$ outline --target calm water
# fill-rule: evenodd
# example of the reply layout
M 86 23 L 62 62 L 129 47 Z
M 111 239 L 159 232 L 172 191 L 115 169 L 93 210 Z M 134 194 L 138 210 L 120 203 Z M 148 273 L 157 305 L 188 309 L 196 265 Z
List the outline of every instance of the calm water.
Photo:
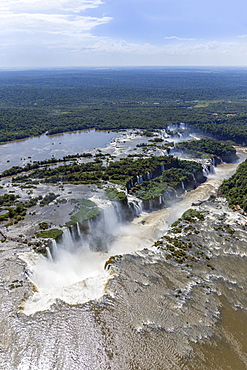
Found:
M 106 147 L 111 141 L 119 135 L 115 132 L 101 131 L 89 130 L 87 131 L 80 131 L 50 136 L 44 135 L 2 145 L 0 145 L 0 156 L 2 159 L 0 165 L 0 170 L 1 172 L 10 167 L 24 165 L 31 161 L 40 161 L 54 157 L 59 159 L 66 155 L 91 151 L 94 149 Z

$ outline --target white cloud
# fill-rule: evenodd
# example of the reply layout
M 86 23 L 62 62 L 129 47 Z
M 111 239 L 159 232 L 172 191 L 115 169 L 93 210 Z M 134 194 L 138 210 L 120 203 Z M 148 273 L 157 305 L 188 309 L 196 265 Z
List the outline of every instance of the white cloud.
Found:
M 17 31 L 21 31 L 27 34 L 30 30 L 35 31 L 41 31 L 45 33 L 53 32 L 54 31 L 64 33 L 68 30 L 70 30 L 76 33 L 81 32 L 88 31 L 97 26 L 105 23 L 109 22 L 111 18 L 107 17 L 98 18 L 94 17 L 87 17 L 70 15 L 54 14 L 47 14 L 37 13 L 35 14 L 23 13 L 21 14 L 0 14 L 0 33 L 12 32 L 17 33 Z
M 14 63 L 39 66 L 48 65 L 90 65 L 90 62 L 100 64 L 108 61 L 108 64 L 127 64 L 133 62 L 142 65 L 146 62 L 150 65 L 166 65 L 201 64 L 211 64 L 215 61 L 219 64 L 223 64 L 227 61 L 247 62 L 247 46 L 246 41 L 247 35 L 241 35 L 232 42 L 207 40 L 182 37 L 184 33 L 177 31 L 181 36 L 164 36 L 162 46 L 153 45 L 149 43 L 135 43 L 122 39 L 98 36 L 95 31 L 96 27 L 110 22 L 112 18 L 104 16 L 93 16 L 94 10 L 102 4 L 104 0 L 0 0 L 0 65 L 8 66 Z
M 197 39 L 193 38 L 183 38 L 175 36 L 168 36 L 163 38 L 166 38 L 164 39 L 171 40 L 186 41 L 194 41 Z
M 0 5 L 0 13 L 6 13 L 6 12 L 18 14 L 22 13 L 45 12 L 54 11 L 54 9 L 57 13 L 62 12 L 67 12 L 78 13 L 84 11 L 88 9 L 95 8 L 102 4 L 102 0 L 1 0 Z
M 81 15 L 81 11 L 97 7 L 102 4 L 102 0 L 8 0 L 1 0 L 0 5 L 0 47 L 2 48 L 7 44 L 11 45 L 15 43 L 19 50 L 23 45 L 32 45 L 35 47 L 38 45 L 56 45 L 61 48 L 63 44 L 71 43 L 71 47 L 79 41 L 82 42 L 95 27 L 109 22 L 112 18 L 108 17 L 96 17 Z

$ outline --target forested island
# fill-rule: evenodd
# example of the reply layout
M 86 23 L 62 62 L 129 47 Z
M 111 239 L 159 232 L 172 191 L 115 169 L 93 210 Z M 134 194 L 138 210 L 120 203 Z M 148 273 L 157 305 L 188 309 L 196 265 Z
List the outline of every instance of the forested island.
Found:
M 236 151 L 233 146 L 226 143 L 216 142 L 218 141 L 207 139 L 203 139 L 199 140 L 184 141 L 176 144 L 176 149 L 179 150 L 191 153 L 194 156 L 204 158 L 208 156 L 208 158 L 213 158 L 218 163 L 222 161 L 229 163 L 236 161 L 237 159 Z

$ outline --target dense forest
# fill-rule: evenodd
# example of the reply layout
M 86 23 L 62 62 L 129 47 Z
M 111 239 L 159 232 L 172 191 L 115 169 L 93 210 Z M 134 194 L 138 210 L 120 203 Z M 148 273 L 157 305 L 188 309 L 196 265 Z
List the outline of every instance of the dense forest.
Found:
M 235 174 L 229 179 L 224 181 L 220 187 L 219 194 L 225 196 L 228 201 L 229 205 L 236 210 L 241 208 L 247 213 L 247 159 L 241 164 L 239 165 Z
M 197 157 L 204 157 L 208 155 L 212 156 L 216 156 L 225 162 L 229 163 L 237 160 L 236 151 L 232 145 L 225 143 L 218 142 L 214 140 L 206 139 L 202 139 L 200 140 L 196 140 L 186 141 L 176 144 L 176 149 L 189 152 Z
M 0 72 L 0 142 L 4 142 L 42 134 L 52 134 L 75 130 L 94 128 L 102 130 L 118 130 L 130 128 L 152 129 L 164 129 L 170 124 L 176 124 L 182 122 L 189 124 L 192 130 L 196 130 L 224 140 L 231 140 L 242 145 L 246 145 L 247 129 L 247 75 L 244 69 L 214 69 L 152 68 L 127 69 L 81 70 L 56 70 L 5 72 Z
M 13 178 L 12 181 L 21 183 L 28 182 L 32 179 L 47 183 L 57 183 L 61 181 L 65 183 L 81 184 L 96 183 L 100 183 L 100 181 L 109 181 L 127 186 L 127 183 L 138 176 L 143 176 L 143 179 L 147 173 L 153 173 L 153 177 L 159 176 L 163 171 L 173 167 L 178 168 L 191 168 L 192 171 L 196 171 L 201 170 L 201 165 L 191 161 L 183 161 L 170 155 L 171 156 L 165 156 L 134 159 L 132 158 L 124 158 L 119 161 L 111 161 L 106 167 L 101 160 L 96 160 L 91 162 L 78 164 L 78 163 L 65 164 L 57 167 L 51 167 L 37 168 L 27 175 L 23 174 Z

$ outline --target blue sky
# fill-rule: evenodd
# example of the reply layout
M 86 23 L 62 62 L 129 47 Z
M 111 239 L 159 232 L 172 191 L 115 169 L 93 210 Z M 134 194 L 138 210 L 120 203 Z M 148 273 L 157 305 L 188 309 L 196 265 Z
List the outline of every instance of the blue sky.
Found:
M 142 0 L 0 0 L 0 68 L 72 67 L 97 66 L 187 66 L 220 65 L 247 66 L 247 0 L 241 0 Z

